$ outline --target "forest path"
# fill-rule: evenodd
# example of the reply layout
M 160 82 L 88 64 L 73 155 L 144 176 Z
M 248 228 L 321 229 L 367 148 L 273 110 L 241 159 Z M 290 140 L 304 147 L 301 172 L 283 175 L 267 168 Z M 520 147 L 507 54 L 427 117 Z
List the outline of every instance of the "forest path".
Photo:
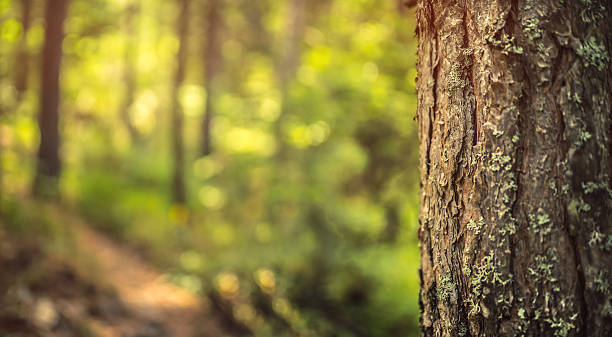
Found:
M 74 237 L 75 245 L 75 252 L 86 265 L 77 265 L 78 269 L 102 284 L 114 288 L 130 314 L 131 318 L 120 324 L 108 326 L 92 324 L 99 335 L 105 337 L 163 337 L 224 336 L 215 319 L 205 312 L 201 297 L 167 281 L 161 272 L 142 259 L 138 254 L 90 226 L 84 220 L 60 206 L 50 205 L 50 212 L 69 225 Z

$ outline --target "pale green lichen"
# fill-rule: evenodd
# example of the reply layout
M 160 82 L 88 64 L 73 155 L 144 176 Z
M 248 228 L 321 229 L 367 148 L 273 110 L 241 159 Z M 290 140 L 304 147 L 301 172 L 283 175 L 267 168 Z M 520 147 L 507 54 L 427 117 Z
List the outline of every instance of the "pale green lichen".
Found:
M 569 335 L 570 331 L 576 328 L 572 322 L 575 321 L 577 314 L 570 316 L 571 322 L 568 322 L 561 318 L 556 318 L 548 319 L 544 320 L 549 323 L 551 328 L 554 329 L 554 337 L 566 337 Z
M 538 224 L 539 225 L 544 225 L 550 222 L 550 216 L 549 218 L 548 214 L 545 213 L 537 216 Z
M 580 132 L 578 136 L 578 139 L 573 143 L 577 146 L 580 146 L 590 139 L 592 136 L 588 131 L 584 130 L 580 130 Z
M 591 209 L 591 205 L 586 202 L 581 198 L 579 200 L 580 204 L 579 205 L 579 210 L 583 212 L 589 212 Z
M 503 155 L 503 152 L 500 151 L 492 153 L 491 158 L 491 165 L 490 167 L 492 171 L 497 172 L 504 168 L 505 172 L 511 170 L 512 166 L 511 162 L 512 158 L 511 157 L 507 155 Z
M 585 194 L 591 194 L 599 190 L 602 190 L 606 192 L 611 199 L 612 197 L 612 189 L 610 189 L 606 183 L 600 182 L 599 183 L 595 182 L 582 182 L 581 185 Z
M 451 97 L 453 93 L 466 86 L 466 81 L 462 79 L 461 72 L 461 67 L 458 63 L 454 63 L 451 67 L 451 69 L 447 77 L 447 96 Z
M 609 279 L 608 272 L 604 270 L 599 270 L 598 272 L 592 273 L 593 275 L 593 284 L 596 291 L 600 292 L 605 295 L 609 294 L 610 290 Z
M 487 41 L 493 45 L 493 46 L 498 47 L 502 49 L 502 54 L 507 55 L 511 53 L 518 54 L 523 54 L 523 48 L 514 44 L 515 38 L 510 36 L 504 32 L 499 40 L 491 36 L 487 37 Z
M 539 54 L 540 56 L 545 58 L 550 56 L 549 52 L 551 48 L 546 48 L 543 42 L 539 41 L 536 46 Z
M 491 276 L 495 270 L 493 250 L 490 254 L 483 257 L 481 264 L 474 267 L 472 279 L 472 292 L 477 296 L 482 296 L 482 291 L 483 285 L 489 280 L 489 276 Z
M 604 240 L 606 239 L 606 235 L 602 233 L 597 230 L 594 230 L 591 234 L 591 236 L 588 242 L 589 247 L 599 246 L 601 248 L 599 249 L 604 249 Z
M 599 20 L 604 17 L 605 8 L 602 4 L 597 1 L 589 0 L 581 0 L 584 7 L 581 11 L 580 15 L 583 22 L 587 23 L 591 23 Z
M 576 91 L 572 93 L 572 92 L 568 90 L 567 92 L 567 96 L 568 100 L 579 104 L 583 103 L 581 98 Z
M 600 188 L 600 184 L 598 184 L 594 182 L 582 182 L 581 185 L 585 194 L 589 194 L 592 193 Z M 605 184 L 604 186 L 601 187 L 605 187 Z
M 468 316 L 473 317 L 477 315 L 481 312 L 481 308 L 479 304 L 480 303 L 475 303 L 473 299 L 469 298 L 467 300 L 466 298 L 466 303 L 468 303 L 470 307 L 470 309 L 468 313 Z
M 612 306 L 610 298 L 607 298 L 602 310 L 602 313 L 606 316 L 612 317 Z
M 485 222 L 483 217 L 480 217 L 479 221 L 477 222 L 476 222 L 472 219 L 469 220 L 466 226 L 467 226 L 467 229 L 473 231 L 476 235 L 480 234 L 482 229 L 484 228 Z
M 553 191 L 554 194 L 557 195 L 557 187 L 555 181 L 551 181 L 550 183 L 549 181 L 549 187 L 551 191 Z
M 438 299 L 443 300 L 441 301 L 446 301 L 450 300 L 451 302 L 455 302 L 457 298 L 456 288 L 454 283 L 452 282 L 451 273 L 446 273 L 439 276 L 439 284 L 437 288 L 437 293 Z
M 536 215 L 530 214 L 529 217 L 532 224 L 531 228 L 536 232 L 542 235 L 545 235 L 550 233 L 552 229 L 552 223 L 550 218 L 548 214 L 544 213 L 542 209 L 539 209 L 539 214 Z
M 536 39 L 541 37 L 542 35 L 542 31 L 540 27 L 539 26 L 539 19 L 537 18 L 530 18 L 525 21 L 525 24 L 523 30 L 530 41 L 534 41 Z
M 600 71 L 604 70 L 609 61 L 609 57 L 607 52 L 603 43 L 597 43 L 596 38 L 592 36 L 577 48 L 576 53 L 582 57 L 584 66 L 593 66 Z
M 503 286 L 507 285 L 514 278 L 510 273 L 506 279 L 502 278 L 503 274 L 498 271 L 496 259 L 495 261 L 493 250 L 489 254 L 484 256 L 480 264 L 474 266 L 471 279 L 472 283 L 472 293 L 477 297 L 483 298 L 482 297 L 490 292 L 490 289 L 483 286 L 489 282 L 492 284 L 499 284 Z
M 557 261 L 556 253 L 550 251 L 548 255 L 537 255 L 535 258 L 535 264 L 531 267 L 528 268 L 529 274 L 534 277 L 536 281 L 554 283 L 558 280 L 553 276 L 553 270 L 554 264 L 552 263 Z
M 464 322 L 461 322 L 461 326 L 459 327 L 457 332 L 459 336 L 465 336 L 467 334 L 468 330 L 468 329 Z
M 568 193 L 570 188 L 569 184 L 564 184 L 562 187 L 562 192 L 563 194 L 567 194 Z

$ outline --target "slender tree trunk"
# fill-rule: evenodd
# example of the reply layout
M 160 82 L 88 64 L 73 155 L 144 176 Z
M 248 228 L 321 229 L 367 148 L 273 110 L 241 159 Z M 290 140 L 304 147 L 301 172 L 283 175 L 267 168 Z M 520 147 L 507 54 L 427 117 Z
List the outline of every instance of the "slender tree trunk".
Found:
M 385 226 L 380 236 L 380 241 L 386 243 L 396 243 L 399 232 L 401 222 L 400 218 L 399 209 L 397 202 L 392 201 L 388 201 L 383 203 L 385 214 Z
M 17 98 L 19 102 L 22 99 L 23 95 L 27 88 L 27 83 L 29 71 L 29 55 L 27 45 L 27 36 L 31 23 L 32 0 L 21 0 L 21 19 L 23 31 L 22 35 L 17 47 L 15 70 L 15 86 L 17 93 Z
M 283 128 L 288 112 L 288 96 L 290 84 L 294 77 L 300 62 L 301 45 L 305 27 L 305 12 L 306 0 L 290 0 L 287 21 L 286 35 L 278 73 L 281 93 L 281 99 L 280 114 L 274 125 L 274 129 L 277 141 L 277 153 L 280 158 L 285 157 L 286 147 L 283 135 Z
M 251 38 L 248 39 L 247 44 L 249 50 L 259 52 L 263 54 L 271 54 L 270 47 L 270 34 L 265 25 L 265 15 L 270 9 L 270 4 L 268 0 L 253 1 L 247 0 L 241 3 L 241 11 L 247 20 Z
M 420 142 L 421 206 L 419 235 L 421 252 L 421 323 L 423 336 L 612 336 L 612 192 L 610 188 L 612 173 L 612 68 L 609 63 L 612 46 L 612 7 L 609 1 L 484 1 L 420 1 L 417 10 L 418 57 L 418 121 Z
M 124 97 L 120 109 L 120 117 L 132 141 L 138 141 L 140 137 L 138 130 L 134 126 L 130 117 L 130 109 L 134 101 L 134 97 L 136 88 L 136 76 L 135 65 L 138 53 L 138 45 L 137 17 L 139 10 L 139 5 L 138 0 L 133 0 L 126 9 L 125 18 L 125 33 L 126 39 L 125 46 L 124 59 L 123 80 L 125 87 Z
M 0 142 L 0 216 L 4 216 L 4 199 L 5 195 L 4 182 L 4 146 L 2 142 Z M 3 132 L 3 123 L 0 123 L 0 139 L 2 139 L 4 135 Z M 0 113 L 0 117 L 2 116 Z
M 218 76 L 221 66 L 221 41 L 220 37 L 221 19 L 221 0 L 209 0 L 207 6 L 207 12 L 206 16 L 207 20 L 206 33 L 205 31 L 206 43 L 205 58 L 204 62 L 205 66 L 205 81 L 206 101 L 204 115 L 202 123 L 202 155 L 208 155 L 212 152 L 211 135 L 211 125 L 218 92 Z
M 42 55 L 42 70 L 40 96 L 40 110 L 38 118 L 38 123 L 40 131 L 40 141 L 36 174 L 33 189 L 34 194 L 38 195 L 55 194 L 57 190 L 57 181 L 60 175 L 61 165 L 59 154 L 60 137 L 59 132 L 59 115 L 58 111 L 60 98 L 60 85 L 59 80 L 62 55 L 62 43 L 64 35 L 63 24 L 67 14 L 68 0 L 47 0 L 45 11 L 45 40 Z
M 171 131 L 174 161 L 173 182 L 173 195 L 174 201 L 178 204 L 184 204 L 186 201 L 186 191 L 184 177 L 185 162 L 184 155 L 183 120 L 183 114 L 179 99 L 179 92 L 185 77 L 185 69 L 187 61 L 189 14 L 191 0 L 179 0 L 180 6 L 180 12 L 177 23 L 177 31 L 179 38 L 179 48 L 177 58 L 177 64 L 172 91 L 172 116 Z

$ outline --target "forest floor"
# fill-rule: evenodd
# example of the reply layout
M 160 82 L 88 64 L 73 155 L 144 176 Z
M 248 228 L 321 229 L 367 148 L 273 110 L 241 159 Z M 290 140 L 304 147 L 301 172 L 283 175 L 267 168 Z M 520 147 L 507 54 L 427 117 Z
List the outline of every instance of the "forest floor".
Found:
M 94 229 L 77 216 L 56 205 L 44 205 L 45 210 L 69 227 L 70 247 L 62 253 L 55 253 L 30 240 L 13 238 L 0 227 L 0 336 L 50 336 L 159 337 L 226 336 L 218 320 L 210 313 L 201 297 L 185 290 L 165 280 L 163 273 L 145 261 L 138 253 Z

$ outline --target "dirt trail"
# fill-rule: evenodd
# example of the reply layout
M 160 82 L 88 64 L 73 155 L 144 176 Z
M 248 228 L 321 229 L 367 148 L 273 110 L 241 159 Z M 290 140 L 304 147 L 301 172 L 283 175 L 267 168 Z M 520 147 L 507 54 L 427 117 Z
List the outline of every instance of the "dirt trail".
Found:
M 76 228 L 76 236 L 79 249 L 89 254 L 94 254 L 97 262 L 98 273 L 103 277 L 102 281 L 113 286 L 130 311 L 136 315 L 147 320 L 160 323 L 167 331 L 170 336 L 183 337 L 189 337 L 194 336 L 194 325 L 200 313 L 201 303 L 197 296 L 164 281 L 159 273 L 147 265 L 136 256 L 101 234 L 89 228 L 82 226 Z
M 200 297 L 164 280 L 161 273 L 128 248 L 122 246 L 105 235 L 91 228 L 76 216 L 67 214 L 57 207 L 53 207 L 53 212 L 70 224 L 75 236 L 77 253 L 94 263 L 85 267 L 84 273 L 99 277 L 98 281 L 115 289 L 132 317 L 137 317 L 114 326 L 94 325 L 96 332 L 104 337 L 123 337 L 127 336 L 166 337 L 220 336 L 224 335 L 215 320 L 203 310 L 202 301 Z M 84 269 L 81 265 L 79 269 Z

